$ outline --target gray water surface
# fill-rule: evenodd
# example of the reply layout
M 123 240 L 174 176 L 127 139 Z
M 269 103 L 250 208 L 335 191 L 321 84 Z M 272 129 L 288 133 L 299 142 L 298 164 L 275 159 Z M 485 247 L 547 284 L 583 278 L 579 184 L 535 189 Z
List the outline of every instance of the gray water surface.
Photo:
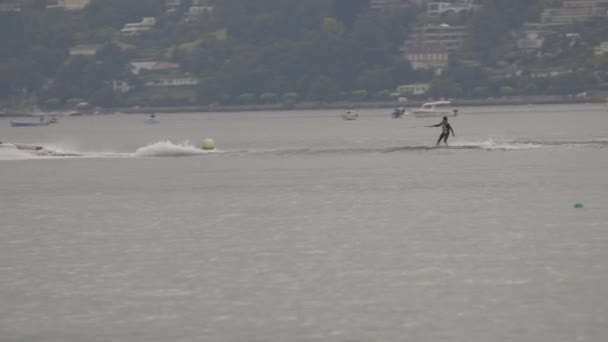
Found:
M 0 149 L 0 341 L 149 341 L 543 341 L 607 341 L 608 331 L 608 111 L 600 105 L 460 108 L 462 115 L 450 120 L 457 134 L 449 149 L 431 149 L 439 131 L 422 126 L 438 123 L 438 119 L 390 118 L 390 110 L 360 110 L 359 121 L 341 121 L 338 111 L 181 114 L 159 114 L 160 124 L 146 126 L 144 115 L 117 115 L 61 118 L 55 126 L 13 129 L 7 119 L 0 119 L 0 141 L 44 145 L 47 149 L 81 157 L 40 156 Z M 218 152 L 202 153 L 194 148 L 205 136 L 215 139 Z M 585 208 L 573 209 L 579 201 Z

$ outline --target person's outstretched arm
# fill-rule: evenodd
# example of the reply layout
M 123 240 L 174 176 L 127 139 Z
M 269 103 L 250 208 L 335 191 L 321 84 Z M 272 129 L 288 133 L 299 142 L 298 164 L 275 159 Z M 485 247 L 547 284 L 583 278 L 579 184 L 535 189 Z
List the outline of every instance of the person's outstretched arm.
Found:
M 438 127 L 442 125 L 442 123 L 439 123 L 439 124 L 428 126 L 424 126 L 427 127 Z
M 455 134 L 453 129 L 450 124 L 449 128 L 451 132 L 453 137 L 455 137 Z

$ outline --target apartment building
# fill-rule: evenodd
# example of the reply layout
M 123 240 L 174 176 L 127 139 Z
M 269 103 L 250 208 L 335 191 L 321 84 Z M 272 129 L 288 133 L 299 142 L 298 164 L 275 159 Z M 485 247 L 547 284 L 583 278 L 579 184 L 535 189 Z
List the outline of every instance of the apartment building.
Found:
M 415 27 L 404 44 L 404 49 L 418 46 L 427 45 L 442 46 L 446 51 L 451 52 L 457 50 L 462 46 L 467 36 L 466 26 L 452 26 L 445 24 L 440 25 L 424 25 Z
M 602 41 L 598 46 L 594 47 L 594 51 L 595 55 L 601 55 L 608 54 L 608 41 Z
M 191 6 L 188 9 L 185 19 L 189 21 L 194 20 L 199 17 L 206 13 L 210 13 L 213 12 L 214 8 L 208 0 L 192 0 Z
M 156 77 L 144 82 L 145 87 L 175 87 L 190 86 L 194 86 L 199 84 L 199 80 L 194 77 L 185 75 L 168 76 Z
M 593 17 L 604 17 L 608 16 L 608 0 L 564 0 L 559 7 L 550 7 L 542 11 L 540 20 L 542 24 L 551 25 L 567 25 L 582 21 L 587 20 Z
M 417 70 L 426 69 L 434 70 L 436 74 L 440 74 L 447 65 L 448 63 L 449 53 L 444 47 L 436 45 L 420 45 L 422 46 L 411 47 L 406 50 L 403 50 L 403 55 L 405 59 L 409 61 L 413 69 Z
M 427 14 L 430 16 L 439 16 L 447 14 L 455 14 L 466 13 L 474 11 L 478 7 L 474 0 L 456 0 L 452 2 L 444 1 L 432 1 L 427 3 Z
M 99 50 L 103 48 L 103 44 L 83 44 L 81 45 L 77 45 L 69 49 L 69 55 L 72 56 L 95 56 Z
M 402 96 L 420 96 L 424 95 L 428 92 L 430 88 L 430 84 L 428 83 L 413 83 L 415 84 L 411 84 L 401 85 L 397 87 L 396 93 Z
M 0 12 L 17 12 L 21 11 L 21 5 L 20 1 L 16 0 L 10 0 L 8 1 L 3 1 L 0 5 Z
M 414 5 L 418 6 L 422 6 L 428 0 L 370 0 L 370 8 L 374 10 L 388 10 L 402 7 L 406 7 Z
M 540 33 L 533 31 L 529 31 L 527 32 L 523 32 L 523 35 L 517 41 L 517 48 L 521 50 L 537 50 L 541 49 L 544 43 L 544 37 Z
M 90 2 L 90 0 L 55 0 L 54 3 L 49 4 L 46 8 L 62 8 L 66 10 L 81 10 L 87 6 Z
M 165 5 L 166 13 L 171 13 L 175 12 L 180 8 L 181 4 L 181 0 L 166 0 Z
M 135 36 L 147 31 L 151 30 L 156 24 L 156 18 L 152 17 L 143 17 L 141 22 L 133 23 L 129 23 L 125 24 L 121 31 L 122 34 L 128 36 Z

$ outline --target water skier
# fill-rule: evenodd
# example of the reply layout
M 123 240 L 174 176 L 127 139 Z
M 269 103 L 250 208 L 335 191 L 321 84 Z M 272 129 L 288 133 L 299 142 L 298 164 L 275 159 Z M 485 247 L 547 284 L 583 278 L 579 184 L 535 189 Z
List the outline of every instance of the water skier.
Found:
M 453 129 L 449 123 L 448 118 L 444 116 L 442 121 L 438 124 L 424 127 L 440 127 L 441 125 L 442 131 L 437 141 L 436 145 L 439 146 L 442 140 L 447 146 L 448 142 L 447 141 L 450 133 L 450 131 L 455 138 L 455 134 Z

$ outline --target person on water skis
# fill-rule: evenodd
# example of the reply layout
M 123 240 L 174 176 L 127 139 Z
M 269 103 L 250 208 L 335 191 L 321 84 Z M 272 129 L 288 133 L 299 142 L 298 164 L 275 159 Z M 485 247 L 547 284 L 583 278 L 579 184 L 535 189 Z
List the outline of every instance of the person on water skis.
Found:
M 441 125 L 442 131 L 437 141 L 436 145 L 439 146 L 442 140 L 447 145 L 449 145 L 447 141 L 450 133 L 450 131 L 455 138 L 455 134 L 453 129 L 449 123 L 448 118 L 444 116 L 442 121 L 438 124 L 424 127 L 440 127 Z

